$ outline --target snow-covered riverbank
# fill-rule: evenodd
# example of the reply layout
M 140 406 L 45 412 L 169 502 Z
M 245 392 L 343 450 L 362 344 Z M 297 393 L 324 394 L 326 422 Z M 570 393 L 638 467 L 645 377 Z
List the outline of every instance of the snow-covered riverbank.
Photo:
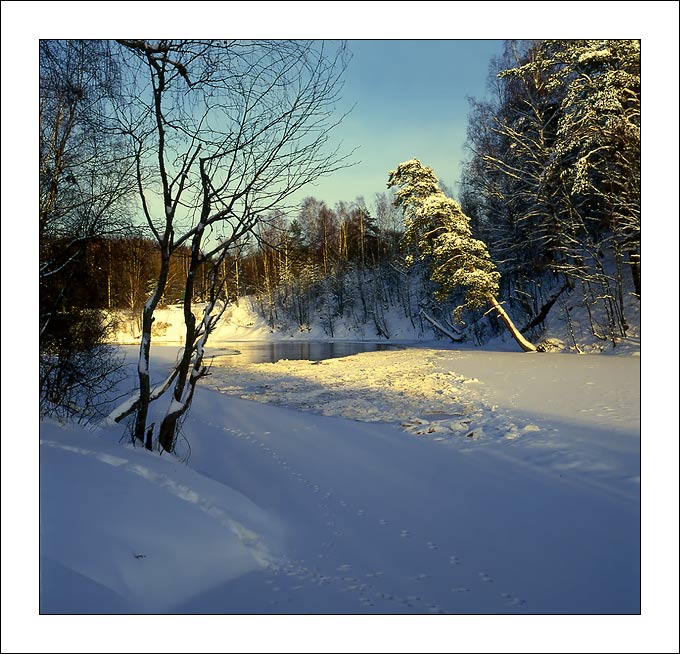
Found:
M 613 493 L 636 498 L 639 494 L 640 370 L 638 357 L 583 357 L 564 355 L 519 356 L 508 352 L 454 351 L 411 348 L 398 351 L 369 353 L 319 362 L 281 361 L 274 364 L 244 365 L 226 368 L 214 367 L 207 384 L 223 393 L 250 400 L 366 422 L 393 423 L 422 440 L 464 451 L 472 445 L 553 471 L 561 478 L 579 478 L 581 483 L 607 483 Z

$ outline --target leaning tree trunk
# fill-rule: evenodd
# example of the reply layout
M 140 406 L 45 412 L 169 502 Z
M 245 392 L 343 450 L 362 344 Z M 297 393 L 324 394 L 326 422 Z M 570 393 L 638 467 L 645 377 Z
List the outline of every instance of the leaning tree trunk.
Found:
M 489 294 L 487 298 L 492 306 L 496 311 L 498 316 L 510 332 L 515 340 L 524 352 L 536 352 L 537 348 L 531 343 L 525 339 L 516 327 L 509 316 L 498 302 L 494 296 Z

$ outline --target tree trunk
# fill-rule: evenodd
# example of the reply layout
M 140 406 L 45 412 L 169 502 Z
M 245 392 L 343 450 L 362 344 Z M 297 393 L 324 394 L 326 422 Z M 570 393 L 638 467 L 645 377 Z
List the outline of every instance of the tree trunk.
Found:
M 564 291 L 568 289 L 568 284 L 565 284 L 558 292 L 551 296 L 545 304 L 541 308 L 538 314 L 533 318 L 523 327 L 521 331 L 526 331 L 538 325 L 544 321 L 553 306 Z
M 442 326 L 438 321 L 431 317 L 428 313 L 421 309 L 420 315 L 435 328 L 454 342 L 460 343 L 464 341 L 464 339 L 455 335 L 449 330 Z
M 495 297 L 491 295 L 487 295 L 487 298 L 492 306 L 496 311 L 498 316 L 510 332 L 515 340 L 524 352 L 536 352 L 537 350 L 535 346 L 524 338 L 500 304 L 498 302 Z
M 143 443 L 146 429 L 146 423 L 150 401 L 150 380 L 149 367 L 150 351 L 151 331 L 153 320 L 153 310 L 147 306 L 144 310 L 142 324 L 142 337 L 140 346 L 138 366 L 138 373 L 140 390 L 134 429 L 133 436 L 133 443 L 138 440 Z
M 174 403 L 181 407 L 184 405 L 183 398 L 185 388 L 189 374 L 192 356 L 194 352 L 194 339 L 196 332 L 196 320 L 192 310 L 195 273 L 198 263 L 198 255 L 194 252 L 186 281 L 184 303 L 185 337 L 183 354 L 178 366 L 178 373 L 173 394 Z M 184 411 L 170 410 L 163 419 L 159 431 L 159 442 L 163 449 L 169 452 L 173 450 L 174 445 L 177 421 Z
M 146 434 L 146 438 L 145 447 L 147 450 L 152 451 L 153 449 L 153 435 L 154 423 L 152 423 L 148 429 Z
M 163 255 L 161 263 L 161 269 L 158 281 L 153 293 L 144 307 L 142 322 L 142 336 L 139 354 L 138 371 L 140 390 L 133 437 L 133 442 L 137 440 L 144 443 L 146 428 L 146 424 L 151 397 L 149 364 L 152 326 L 154 319 L 153 315 L 163 293 L 167 279 L 169 256 Z
M 159 431 L 159 443 L 163 449 L 168 452 L 172 452 L 174 447 L 175 433 L 177 426 L 177 421 L 181 415 L 177 412 L 175 412 L 165 416 L 161 424 Z
M 630 267 L 636 295 L 641 299 L 641 284 L 640 261 L 640 254 L 635 250 L 629 250 L 628 253 Z

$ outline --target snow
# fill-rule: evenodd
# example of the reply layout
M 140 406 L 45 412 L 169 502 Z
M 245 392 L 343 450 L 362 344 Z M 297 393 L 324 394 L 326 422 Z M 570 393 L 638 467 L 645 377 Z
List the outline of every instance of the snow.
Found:
M 138 372 L 143 375 L 149 375 L 149 363 L 146 355 L 142 354 L 143 352 L 147 352 L 150 345 L 150 339 L 148 333 L 142 337 L 142 343 L 140 348 L 140 352 L 138 362 Z
M 639 359 L 634 357 L 588 357 L 409 348 L 404 350 L 366 353 L 320 363 L 281 360 L 275 364 L 214 366 L 207 384 L 200 384 L 183 430 L 192 450 L 187 462 L 117 443 L 119 432 L 106 426 L 93 434 L 43 421 L 41 428 L 41 610 L 48 613 L 72 612 L 430 614 L 639 613 L 639 415 L 636 411 Z M 159 378 L 175 360 L 175 347 L 152 348 Z M 577 390 L 590 381 L 601 394 Z
M 67 432 L 54 424 L 43 423 L 41 430 L 41 610 L 47 613 L 106 613 L 163 612 L 188 596 L 203 592 L 214 584 L 236 578 L 268 564 L 271 556 L 262 539 L 276 529 L 276 523 L 239 494 L 206 479 L 174 461 L 149 454 L 138 448 L 111 446 L 78 431 Z M 201 543 L 200 552 L 192 553 L 198 536 Z
M 167 413 L 168 416 L 174 413 L 179 413 L 184 407 L 184 401 L 178 401 L 173 398 L 170 403 Z
M 258 315 L 249 299 L 245 299 L 238 304 L 233 304 L 227 308 L 215 331 L 210 337 L 210 342 L 248 340 L 264 340 L 272 336 L 271 331 L 263 318 Z M 156 319 L 152 328 L 152 343 L 180 343 L 184 341 L 185 331 L 183 305 L 172 305 L 156 309 L 155 315 Z M 114 343 L 127 344 L 138 343 L 141 335 L 135 319 L 127 319 L 119 314 L 118 329 L 113 332 L 111 339 Z M 194 309 L 195 315 L 199 316 L 203 313 L 204 305 L 197 305 Z
M 362 354 L 317 363 L 283 360 L 274 364 L 218 363 L 198 387 L 182 433 L 192 448 L 188 461 L 119 444 L 122 429 L 104 426 L 94 433 L 41 422 L 41 608 L 43 612 L 287 614 L 457 614 L 425 627 L 429 635 L 443 625 L 443 643 L 453 627 L 476 643 L 489 637 L 463 621 L 465 614 L 637 614 L 640 610 L 640 363 L 639 348 L 617 348 L 625 356 L 527 355 L 505 350 L 448 349 L 432 342 L 424 346 Z M 164 379 L 177 354 L 177 347 L 151 346 L 152 383 Z M 137 347 L 127 347 L 127 360 L 135 368 Z M 524 630 L 514 638 L 529 650 Z M 511 625 L 495 647 L 508 642 Z M 559 637 L 564 645 L 576 633 Z M 674 564 L 666 558 L 669 579 Z M 242 321 L 254 319 L 243 310 Z
M 238 304 L 233 303 L 226 308 L 213 333 L 209 335 L 208 345 L 215 345 L 221 343 L 244 341 L 291 341 L 374 341 L 385 340 L 376 335 L 368 326 L 363 330 L 352 329 L 347 320 L 339 319 L 334 329 L 334 336 L 331 340 L 323 329 L 322 319 L 319 315 L 304 331 L 292 328 L 273 331 L 257 309 L 251 297 L 241 298 Z M 182 343 L 185 335 L 183 308 L 179 305 L 170 305 L 156 311 L 151 340 L 155 344 L 175 344 Z M 391 342 L 412 341 L 422 339 L 424 335 L 395 307 L 385 313 L 392 337 Z M 139 343 L 141 335 L 135 320 L 117 313 L 117 329 L 110 335 L 113 343 L 126 345 Z M 203 309 L 203 305 L 195 305 L 194 314 L 199 316 Z M 428 333 L 426 338 L 433 339 L 432 333 Z
M 308 361 L 279 361 L 274 364 L 243 364 L 221 369 L 215 365 L 206 384 L 224 393 L 250 400 L 359 421 L 397 424 L 406 432 L 458 450 L 468 446 L 468 440 L 479 441 L 479 447 L 519 459 L 522 463 L 559 471 L 569 470 L 571 479 L 579 478 L 579 483 L 599 485 L 609 493 L 639 501 L 639 396 L 640 360 L 635 357 L 584 357 L 549 354 L 522 357 L 514 353 L 412 348 L 398 351 L 372 352 L 314 364 Z

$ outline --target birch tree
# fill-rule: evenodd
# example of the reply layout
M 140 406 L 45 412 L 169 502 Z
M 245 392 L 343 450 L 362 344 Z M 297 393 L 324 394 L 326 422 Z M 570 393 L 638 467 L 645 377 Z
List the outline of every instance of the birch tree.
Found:
M 129 172 L 131 161 L 121 154 L 120 140 L 111 129 L 111 107 L 120 94 L 119 70 L 105 41 L 41 40 L 39 46 L 39 172 L 38 201 L 40 310 L 40 405 L 42 413 L 76 414 L 82 419 L 92 417 L 104 394 L 113 384 L 117 366 L 110 349 L 103 346 L 108 324 L 103 315 L 84 302 L 80 285 L 87 262 L 87 250 L 94 240 L 120 231 L 127 222 L 131 189 Z
M 273 209 L 285 206 L 291 195 L 310 182 L 345 165 L 347 160 L 330 143 L 331 132 L 340 119 L 334 112 L 346 59 L 344 44 L 332 50 L 322 42 L 169 41 L 125 40 L 118 41 L 128 70 L 129 102 L 119 108 L 118 119 L 135 157 L 138 194 L 145 221 L 161 253 L 160 274 L 142 312 L 142 331 L 138 363 L 139 393 L 111 416 L 118 421 L 134 411 L 133 439 L 150 443 L 149 404 L 172 387 L 172 399 L 157 430 L 161 448 L 171 451 L 175 445 L 179 422 L 191 405 L 197 382 L 209 372 L 205 360 L 205 344 L 226 305 L 219 302 L 225 279 L 221 273 L 227 253 Z M 167 283 L 171 254 L 184 245 L 191 250 L 184 290 L 185 341 L 179 360 L 166 382 L 152 390 L 149 367 L 153 317 Z M 204 261 L 211 267 L 206 302 L 201 316 L 194 315 L 196 272 Z

